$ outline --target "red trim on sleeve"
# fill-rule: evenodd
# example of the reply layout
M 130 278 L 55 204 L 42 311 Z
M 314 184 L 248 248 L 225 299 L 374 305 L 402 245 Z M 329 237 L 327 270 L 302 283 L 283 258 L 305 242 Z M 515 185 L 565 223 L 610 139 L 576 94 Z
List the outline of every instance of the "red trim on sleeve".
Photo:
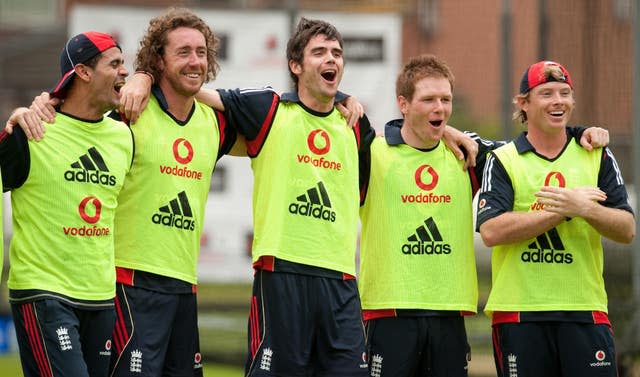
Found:
M 471 181 L 472 191 L 472 195 L 475 195 L 478 190 L 479 190 L 480 186 L 479 181 L 478 183 L 478 178 L 475 172 L 475 168 L 469 167 L 469 176 Z
M 253 268 L 257 270 L 259 269 L 262 270 L 269 271 L 273 272 L 275 269 L 275 257 L 273 256 L 261 256 L 257 261 L 253 263 Z
M 360 125 L 360 121 L 357 121 L 356 124 L 353 129 L 356 138 L 357 146 L 358 150 L 360 150 L 361 140 Z
M 381 318 L 393 317 L 397 317 L 397 313 L 395 309 L 380 309 L 376 310 L 363 310 L 362 313 L 363 320 L 366 321 Z
M 116 267 L 116 282 L 119 283 L 132 286 L 134 285 L 133 281 L 134 281 L 135 270 L 126 268 L 118 267 Z
M 355 276 L 345 273 L 343 273 L 342 279 L 345 280 L 355 280 L 356 278 Z
M 5 139 L 8 135 L 8 132 L 7 134 L 6 129 L 2 129 L 0 132 L 0 142 Z
M 492 319 L 492 324 L 494 325 L 504 323 L 519 323 L 520 321 L 520 312 L 501 312 L 495 311 L 497 312 L 493 312 Z
M 264 121 L 258 134 L 255 139 L 251 141 L 247 140 L 247 152 L 250 157 L 255 157 L 258 153 L 264 143 L 269 130 L 272 124 L 276 109 L 279 102 L 279 97 L 274 93 L 271 106 L 269 111 Z
M 223 113 L 218 111 L 215 111 L 216 116 L 218 123 L 219 134 L 220 134 L 219 148 L 222 148 L 224 144 L 226 135 L 227 120 Z

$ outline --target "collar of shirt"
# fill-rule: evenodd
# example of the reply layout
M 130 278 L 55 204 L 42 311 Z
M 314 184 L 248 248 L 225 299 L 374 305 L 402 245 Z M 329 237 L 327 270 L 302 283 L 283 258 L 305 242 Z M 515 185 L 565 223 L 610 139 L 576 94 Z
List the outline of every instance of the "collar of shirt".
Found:
M 529 141 L 526 136 L 527 136 L 527 131 L 525 131 L 520 134 L 514 139 L 514 143 L 518 154 L 523 154 L 527 152 L 531 151 L 535 152 L 535 148 Z M 569 134 L 569 130 L 567 128 L 565 131 L 567 135 L 567 142 L 571 141 L 572 136 Z

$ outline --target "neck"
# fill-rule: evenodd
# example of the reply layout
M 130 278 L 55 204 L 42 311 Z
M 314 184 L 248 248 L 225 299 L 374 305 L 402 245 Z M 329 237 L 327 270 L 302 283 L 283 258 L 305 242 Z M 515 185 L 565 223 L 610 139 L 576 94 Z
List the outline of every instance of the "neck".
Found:
M 88 94 L 80 90 L 73 90 L 74 88 L 71 89 L 67 95 L 67 96 L 61 106 L 61 111 L 80 119 L 91 120 L 99 120 L 103 118 L 104 113 L 110 109 L 96 104 Z
M 166 81 L 162 80 L 159 85 L 166 99 L 168 107 L 168 111 L 178 120 L 185 121 L 191 112 L 194 103 L 195 95 L 189 96 L 176 92 Z
M 545 132 L 535 127 L 528 127 L 527 138 L 538 154 L 542 155 L 548 158 L 555 158 L 562 151 L 566 144 L 567 140 L 567 135 L 565 129 L 554 130 L 554 133 Z
M 300 101 L 308 108 L 315 111 L 325 113 L 329 112 L 333 109 L 335 97 L 333 96 L 330 97 L 326 96 L 315 95 L 309 91 L 305 86 L 299 86 L 297 91 Z

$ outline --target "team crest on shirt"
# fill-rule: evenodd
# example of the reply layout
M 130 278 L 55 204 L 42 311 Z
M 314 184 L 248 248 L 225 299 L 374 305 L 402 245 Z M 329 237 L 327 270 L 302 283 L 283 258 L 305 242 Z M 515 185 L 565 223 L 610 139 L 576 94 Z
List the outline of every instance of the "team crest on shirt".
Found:
M 59 327 L 56 331 L 58 338 L 60 346 L 61 351 L 67 351 L 72 349 L 72 345 L 68 332 L 68 328 L 64 327 Z
M 136 349 L 131 352 L 130 361 L 130 372 L 135 373 L 142 373 L 142 359 L 143 355 L 142 352 Z
M 379 354 L 377 354 L 372 356 L 370 370 L 370 376 L 373 377 L 380 377 L 382 373 L 382 369 L 383 357 Z
M 272 358 L 273 358 L 273 350 L 268 347 L 263 349 L 262 355 L 259 368 L 262 370 L 270 371 Z

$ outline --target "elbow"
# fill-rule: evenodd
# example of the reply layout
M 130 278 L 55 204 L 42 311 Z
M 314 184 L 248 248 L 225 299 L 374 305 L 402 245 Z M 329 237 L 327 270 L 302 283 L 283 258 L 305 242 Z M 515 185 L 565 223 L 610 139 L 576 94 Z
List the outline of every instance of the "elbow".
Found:
M 631 244 L 633 241 L 635 237 L 635 226 L 630 228 L 629 231 L 622 235 L 620 242 L 624 244 Z
M 493 247 L 497 245 L 499 243 L 495 232 L 493 232 L 485 226 L 481 226 L 480 229 L 480 234 L 484 244 L 488 247 Z

